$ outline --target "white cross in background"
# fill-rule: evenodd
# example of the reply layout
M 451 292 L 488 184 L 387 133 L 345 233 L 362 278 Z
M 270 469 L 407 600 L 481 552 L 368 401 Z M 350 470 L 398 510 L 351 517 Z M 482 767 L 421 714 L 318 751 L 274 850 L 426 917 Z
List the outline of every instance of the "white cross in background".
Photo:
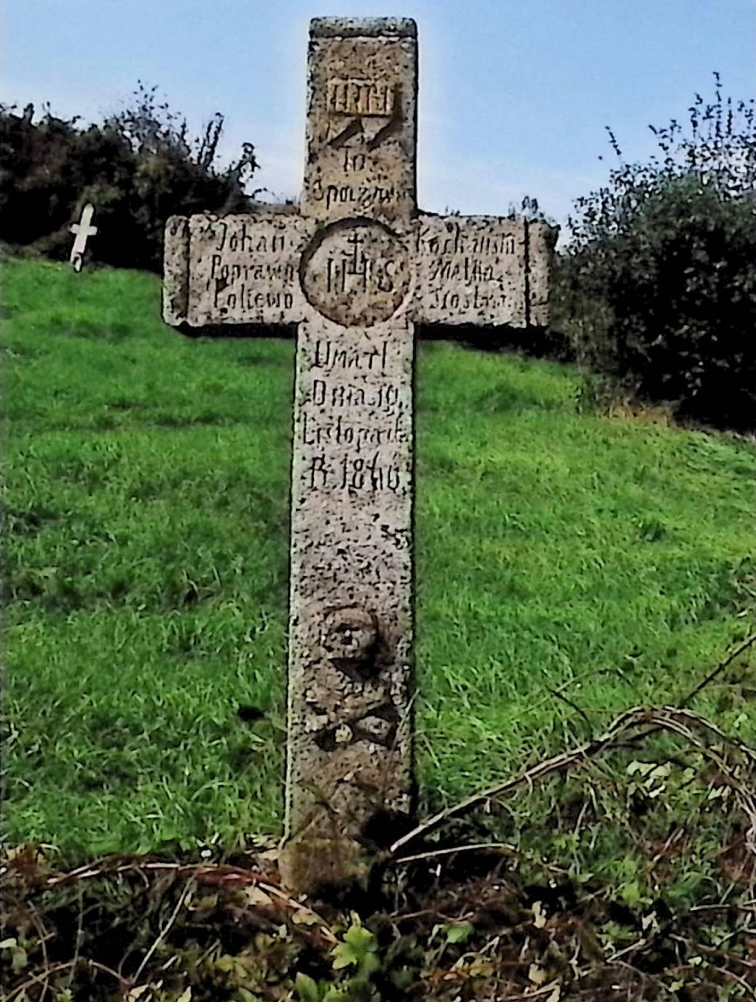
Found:
M 96 235 L 99 229 L 91 224 L 94 208 L 91 203 L 87 203 L 83 208 L 80 222 L 70 225 L 70 231 L 76 235 L 69 259 L 75 271 L 80 273 L 82 266 L 84 253 L 88 237 Z

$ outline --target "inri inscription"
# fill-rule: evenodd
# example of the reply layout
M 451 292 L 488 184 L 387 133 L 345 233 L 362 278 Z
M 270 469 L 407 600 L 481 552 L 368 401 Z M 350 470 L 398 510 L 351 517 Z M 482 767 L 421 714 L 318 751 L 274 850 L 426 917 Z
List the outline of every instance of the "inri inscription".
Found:
M 167 322 L 193 329 L 225 324 L 298 324 L 293 440 L 288 704 L 287 839 L 280 860 L 283 880 L 295 890 L 310 890 L 323 881 L 339 881 L 359 874 L 379 818 L 395 822 L 412 812 L 412 645 L 413 373 L 415 324 L 542 325 L 547 322 L 549 260 L 556 233 L 543 225 L 493 217 L 436 216 L 417 212 L 415 185 L 417 62 L 416 26 L 410 19 L 327 19 L 311 22 L 305 176 L 299 213 L 260 211 L 252 215 L 173 217 L 166 228 L 164 314 Z

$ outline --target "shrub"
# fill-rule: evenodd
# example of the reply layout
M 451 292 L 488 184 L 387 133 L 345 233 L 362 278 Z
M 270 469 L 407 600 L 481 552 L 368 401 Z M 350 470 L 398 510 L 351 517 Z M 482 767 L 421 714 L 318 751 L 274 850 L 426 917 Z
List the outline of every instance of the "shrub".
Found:
M 223 117 L 217 113 L 198 138 L 189 138 L 186 120 L 156 101 L 156 89 L 139 84 L 131 107 L 98 123 L 81 128 L 78 118 L 63 121 L 47 109 L 36 124 L 31 104 L 18 116 L 10 106 L 0 106 L 0 154 L 4 166 L 0 179 L 0 205 L 4 241 L 62 260 L 68 257 L 72 239 L 69 228 L 87 201 L 95 205 L 96 238 L 89 243 L 88 253 L 94 260 L 116 266 L 161 270 L 162 234 L 166 219 L 173 213 L 242 211 L 250 206 L 243 185 L 257 166 L 252 145 L 244 144 L 240 159 L 221 170 L 216 167 L 218 145 L 223 129 Z
M 572 242 L 561 262 L 561 286 L 579 356 L 594 369 L 613 378 L 620 387 L 644 399 L 670 402 L 678 415 L 743 429 L 756 427 L 756 138 L 754 102 L 723 101 L 717 74 L 714 101 L 706 105 L 699 94 L 690 110 L 690 135 L 674 119 L 667 128 L 654 129 L 662 153 L 647 164 L 625 163 L 613 133 L 609 135 L 620 165 L 610 172 L 610 185 L 577 201 L 578 217 L 571 220 Z

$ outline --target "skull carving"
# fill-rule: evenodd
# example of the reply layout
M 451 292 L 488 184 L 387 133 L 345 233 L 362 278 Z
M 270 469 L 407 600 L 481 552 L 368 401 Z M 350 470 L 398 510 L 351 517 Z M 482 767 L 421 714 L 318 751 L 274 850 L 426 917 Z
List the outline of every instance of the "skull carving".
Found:
M 321 645 L 325 655 L 330 662 L 354 681 L 365 681 L 377 672 L 376 658 L 379 644 L 379 634 L 377 622 L 374 615 L 355 606 L 331 609 L 325 614 L 321 639 Z

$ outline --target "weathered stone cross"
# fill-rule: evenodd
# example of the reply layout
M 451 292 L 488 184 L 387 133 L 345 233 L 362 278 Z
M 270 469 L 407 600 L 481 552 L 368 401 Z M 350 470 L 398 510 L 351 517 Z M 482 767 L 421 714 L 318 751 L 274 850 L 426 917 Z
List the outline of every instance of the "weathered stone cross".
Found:
M 169 324 L 193 328 L 230 324 L 298 325 L 292 487 L 288 706 L 287 841 L 281 859 L 284 882 L 299 890 L 356 875 L 376 824 L 409 814 L 412 806 L 412 663 L 413 365 L 415 324 L 539 326 L 547 323 L 547 278 L 553 232 L 544 225 L 493 217 L 436 216 L 417 212 L 415 176 L 417 65 L 416 25 L 411 19 L 327 19 L 312 20 L 310 32 L 308 113 L 304 189 L 298 214 L 264 210 L 248 215 L 171 217 L 165 235 L 164 317 Z
M 91 224 L 94 210 L 93 204 L 87 203 L 83 208 L 80 221 L 71 225 L 68 230 L 76 235 L 69 259 L 76 272 L 81 271 L 85 249 L 88 237 L 96 235 L 99 229 Z

